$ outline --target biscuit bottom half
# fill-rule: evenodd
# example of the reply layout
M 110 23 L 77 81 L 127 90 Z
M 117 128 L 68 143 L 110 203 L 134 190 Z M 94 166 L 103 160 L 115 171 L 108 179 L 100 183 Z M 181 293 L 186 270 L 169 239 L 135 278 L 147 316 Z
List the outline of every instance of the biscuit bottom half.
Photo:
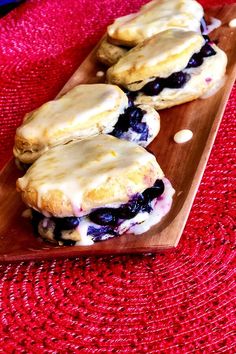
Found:
M 47 217 L 35 211 L 32 212 L 32 223 L 35 233 L 41 236 L 43 239 L 63 245 L 71 246 L 76 245 L 80 246 L 85 245 L 90 245 L 96 242 L 119 236 L 125 233 L 141 234 L 149 230 L 154 225 L 158 223 L 170 210 L 172 203 L 172 199 L 175 192 L 168 179 L 164 178 L 161 180 L 157 180 L 151 188 L 146 189 L 143 193 L 137 194 L 125 204 L 120 205 L 115 208 L 105 207 L 92 210 L 89 214 L 81 217 L 67 217 L 63 218 Z

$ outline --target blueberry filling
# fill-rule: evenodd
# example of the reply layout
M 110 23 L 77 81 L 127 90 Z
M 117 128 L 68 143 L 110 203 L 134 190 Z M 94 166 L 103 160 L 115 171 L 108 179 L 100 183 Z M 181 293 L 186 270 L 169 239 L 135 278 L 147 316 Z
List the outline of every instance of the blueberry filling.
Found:
M 157 95 L 161 92 L 164 87 L 164 79 L 158 78 L 156 78 L 156 79 L 152 81 L 147 83 L 142 89 L 143 93 L 149 96 L 156 95 Z
M 190 59 L 188 63 L 187 68 L 194 68 L 199 66 L 203 63 L 203 59 L 201 55 L 198 55 L 201 53 L 195 53 Z
M 129 99 L 135 100 L 139 92 L 143 92 L 146 96 L 155 96 L 159 94 L 164 88 L 168 88 L 175 89 L 181 88 L 191 79 L 191 75 L 185 72 L 181 71 L 180 72 L 176 72 L 172 74 L 166 78 L 160 78 L 158 77 L 144 85 L 139 91 L 125 91 Z M 201 49 L 199 53 L 195 53 L 190 59 L 186 67 L 187 68 L 195 68 L 200 66 L 203 62 L 204 58 L 212 56 L 216 54 L 215 50 L 212 47 L 209 43 L 210 39 L 207 35 L 204 35 L 205 43 Z
M 118 215 L 115 208 L 100 208 L 95 210 L 89 214 L 89 217 L 91 221 L 97 224 L 102 225 L 116 226 L 118 222 Z
M 67 239 L 69 240 L 62 239 L 64 240 L 60 239 L 63 241 L 63 245 L 68 246 L 74 246 L 76 243 L 76 241 L 72 240 Z
M 87 234 L 91 236 L 92 236 L 94 242 L 100 241 L 104 235 L 118 236 L 117 235 L 117 234 L 114 230 L 114 229 L 108 226 L 104 226 L 100 227 L 97 228 L 93 226 L 89 226 L 88 229 Z
M 210 39 L 208 35 L 204 34 L 203 37 L 204 38 L 206 43 L 210 42 Z
M 123 114 L 121 114 L 115 126 L 114 125 L 114 129 L 110 134 L 116 137 L 120 138 L 126 132 L 130 129 L 139 134 L 140 134 L 140 141 L 147 141 L 149 133 L 148 127 L 146 123 L 142 122 L 143 117 L 146 112 L 136 106 L 131 106 L 127 108 Z
M 79 219 L 74 217 L 66 217 L 62 218 L 56 218 L 57 224 L 61 230 L 68 230 L 73 229 L 77 227 L 79 223 Z
M 43 220 L 44 216 L 44 215 L 38 212 L 33 209 L 32 210 L 32 220 L 31 220 L 33 228 L 33 231 L 36 235 L 38 232 L 38 225 L 41 220 Z
M 130 91 L 126 89 L 124 89 L 124 91 L 126 94 L 128 98 L 128 105 L 129 107 L 134 106 L 134 101 L 136 98 L 138 93 L 135 91 Z
M 141 194 L 137 195 L 132 199 L 132 200 L 127 203 L 120 206 L 117 211 L 121 219 L 131 219 L 137 215 L 137 213 L 139 213 L 142 208 L 142 207 L 144 200 L 143 195 Z
M 212 56 L 216 54 L 215 50 L 212 47 L 209 43 L 205 43 L 203 47 L 201 48 L 200 52 L 203 57 L 203 58 Z
M 146 212 L 150 213 L 152 210 L 151 204 L 152 200 L 160 196 L 164 191 L 164 184 L 162 180 L 156 180 L 153 187 L 146 189 L 143 193 L 135 195 L 128 203 L 124 204 L 117 208 L 111 208 L 105 207 L 96 209 L 86 216 L 91 221 L 98 226 L 89 225 L 87 232 L 87 235 L 91 235 L 94 242 L 101 240 L 105 235 L 117 236 L 116 227 L 125 220 L 133 219 L 139 212 Z M 65 230 L 69 230 L 73 231 L 79 224 L 81 218 L 77 217 L 72 217 L 58 218 L 52 217 L 51 220 L 54 226 L 53 231 L 53 235 L 55 240 L 63 242 L 63 244 L 68 246 L 75 245 L 76 241 L 68 239 L 64 239 L 61 233 Z M 33 210 L 32 215 L 32 223 L 35 234 L 38 234 L 38 229 L 39 223 L 46 217 L 38 212 Z M 107 238 L 110 236 L 105 236 Z

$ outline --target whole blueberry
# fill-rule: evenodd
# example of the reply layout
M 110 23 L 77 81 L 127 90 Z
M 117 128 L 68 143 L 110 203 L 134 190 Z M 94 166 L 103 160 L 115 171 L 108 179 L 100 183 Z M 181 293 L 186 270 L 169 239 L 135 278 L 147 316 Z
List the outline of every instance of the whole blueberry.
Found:
M 127 118 L 128 122 L 129 120 L 129 125 L 132 127 L 134 127 L 140 122 L 142 118 L 144 113 L 143 112 L 140 108 L 136 106 L 131 106 L 133 107 L 129 107 L 125 110 L 124 114 Z
M 147 130 L 147 126 L 146 123 L 138 123 L 133 127 L 132 127 L 134 131 L 141 134 L 145 132 Z
M 93 241 L 96 242 L 100 241 L 105 234 L 110 234 L 108 235 L 116 236 L 117 234 L 113 229 L 112 227 L 108 226 L 103 226 L 99 227 L 89 226 L 88 228 L 87 235 L 93 236 L 92 237 Z
M 132 100 L 129 96 L 128 98 L 128 106 L 130 107 L 134 106 L 134 103 L 133 98 Z
M 101 225 L 109 225 L 116 226 L 118 222 L 118 220 L 117 209 L 109 208 L 99 208 L 90 213 L 89 216 L 90 220 L 95 223 Z
M 38 234 L 38 225 L 41 220 L 44 219 L 44 215 L 33 209 L 32 210 L 32 217 L 31 221 L 33 228 L 33 232 L 36 234 Z
M 210 42 L 210 39 L 208 35 L 203 35 L 203 39 L 204 38 L 206 43 Z
M 162 83 L 162 79 L 158 78 L 156 78 L 156 79 L 147 83 L 142 89 L 142 91 L 145 95 L 152 96 L 158 95 L 162 90 L 163 88 Z
M 149 129 L 147 125 L 146 126 L 142 133 L 141 132 L 140 140 L 143 141 L 147 141 L 149 136 Z
M 187 68 L 194 68 L 199 66 L 203 63 L 203 59 L 201 55 L 200 56 L 198 52 L 197 54 L 194 54 L 190 59 L 188 63 Z
M 164 184 L 161 180 L 157 180 L 154 185 L 153 187 L 147 189 L 143 192 L 143 196 L 145 201 L 145 203 L 151 202 L 154 199 L 160 196 L 164 191 Z
M 119 218 L 124 219 L 130 219 L 136 216 L 141 209 L 143 205 L 144 200 L 142 195 L 136 195 L 131 201 L 127 203 L 122 205 L 118 210 L 118 212 Z
M 190 75 L 181 71 L 179 72 L 174 73 L 167 78 L 165 80 L 165 86 L 169 88 L 179 88 L 183 87 L 190 78 Z
M 140 108 L 137 106 L 131 106 L 133 107 L 128 107 L 125 111 L 125 115 L 126 115 L 131 119 L 137 121 L 141 121 L 142 117 L 143 117 L 144 113 L 141 108 Z
M 130 126 L 129 121 L 129 119 L 125 113 L 120 115 L 116 124 L 114 128 L 123 132 L 128 130 Z
M 125 92 L 128 98 L 128 104 L 130 107 L 134 105 L 134 102 L 133 102 L 136 98 L 138 94 L 138 92 L 137 91 L 133 91 L 125 90 Z
M 210 44 L 207 43 L 201 48 L 200 53 L 201 53 L 203 57 L 208 57 L 212 56 L 216 54 L 215 50 L 212 48 Z
M 160 193 L 160 195 L 163 194 L 165 188 L 163 180 L 159 179 L 157 179 L 154 184 L 154 187 L 159 189 Z
M 109 134 L 118 138 L 120 138 L 122 136 L 123 132 L 121 129 L 116 128 Z
M 70 230 L 76 228 L 79 224 L 79 218 L 77 217 L 66 217 L 62 218 L 55 218 L 54 220 L 58 228 L 62 230 Z

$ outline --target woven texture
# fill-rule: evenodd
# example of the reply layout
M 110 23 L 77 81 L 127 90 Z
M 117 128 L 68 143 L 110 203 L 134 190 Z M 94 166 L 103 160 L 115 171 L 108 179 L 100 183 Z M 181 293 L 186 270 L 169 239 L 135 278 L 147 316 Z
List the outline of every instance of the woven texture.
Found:
M 157 255 L 128 256 L 99 258 L 82 258 L 1 265 L 0 292 L 0 353 L 204 353 L 235 353 L 235 280 L 234 275 L 235 263 L 234 202 L 233 198 L 234 186 L 235 130 L 234 126 L 236 87 L 230 97 L 219 132 L 189 219 L 179 245 L 175 250 Z M 54 97 L 102 35 L 107 25 L 116 17 L 135 10 L 145 1 L 101 0 L 40 0 L 27 2 L 0 20 L 0 67 L 0 95 L 1 123 L 0 155 L 1 167 L 11 155 L 14 131 L 25 113 Z M 216 1 L 206 1 L 208 6 L 221 3 Z

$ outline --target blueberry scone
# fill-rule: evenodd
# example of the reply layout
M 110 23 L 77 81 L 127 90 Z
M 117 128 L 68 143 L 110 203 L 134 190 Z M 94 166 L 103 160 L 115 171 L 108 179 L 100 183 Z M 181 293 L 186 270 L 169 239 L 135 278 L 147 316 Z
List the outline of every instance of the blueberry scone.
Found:
M 109 83 L 116 84 L 128 91 L 128 96 L 133 99 L 135 104 L 148 104 L 158 109 L 162 109 L 173 106 L 196 99 L 215 87 L 219 86 L 219 82 L 223 79 L 225 73 L 227 62 L 227 56 L 221 49 L 200 34 L 195 32 L 172 29 L 160 33 L 145 41 L 141 44 L 132 49 L 126 54 L 114 65 L 107 70 L 107 79 Z
M 132 47 L 133 47 L 156 34 L 169 29 L 179 29 L 200 32 L 201 30 L 201 22 L 205 23 L 203 17 L 204 14 L 202 6 L 197 1 L 193 0 L 154 0 L 141 7 L 141 9 L 136 13 L 121 17 L 115 20 L 107 29 L 107 36 L 101 43 L 97 52 L 97 56 L 98 60 L 107 65 L 110 66 L 114 64 Z
M 47 102 L 34 111 L 26 115 L 22 125 L 16 130 L 15 143 L 13 151 L 16 158 L 21 162 L 26 164 L 30 164 L 49 149 L 57 145 L 65 144 L 70 141 L 83 139 L 90 136 L 95 136 L 99 134 L 111 134 L 121 138 L 130 140 L 144 146 L 148 145 L 155 137 L 159 133 L 160 123 L 158 112 L 145 105 L 129 107 L 129 101 L 126 95 L 118 86 L 103 84 L 90 85 L 81 85 L 77 86 L 59 99 Z
M 26 204 L 33 209 L 32 220 L 34 230 L 45 239 L 67 245 L 87 245 L 126 233 L 140 234 L 146 231 L 153 225 L 159 222 L 164 215 L 168 212 L 171 206 L 174 191 L 170 183 L 165 177 L 153 154 L 149 153 L 142 147 L 136 144 L 107 135 L 100 135 L 90 138 L 60 146 L 55 147 L 45 153 L 30 167 L 25 175 L 17 180 L 17 188 Z

